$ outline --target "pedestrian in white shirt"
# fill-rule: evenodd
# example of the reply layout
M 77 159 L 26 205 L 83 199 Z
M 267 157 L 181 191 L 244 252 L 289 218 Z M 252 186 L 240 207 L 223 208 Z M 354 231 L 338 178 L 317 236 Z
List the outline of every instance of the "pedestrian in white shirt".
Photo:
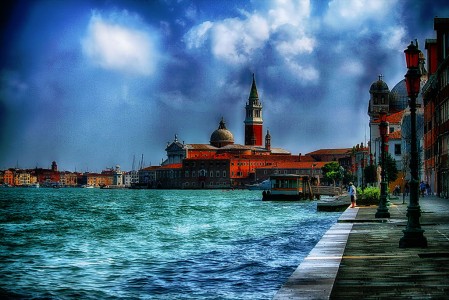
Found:
M 351 181 L 349 184 L 349 193 L 351 200 L 351 208 L 354 208 L 356 204 L 356 188 Z

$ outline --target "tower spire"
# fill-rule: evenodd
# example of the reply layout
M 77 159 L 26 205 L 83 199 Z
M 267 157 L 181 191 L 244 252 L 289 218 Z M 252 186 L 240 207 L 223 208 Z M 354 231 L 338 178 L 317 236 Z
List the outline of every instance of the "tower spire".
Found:
M 257 104 L 259 100 L 255 79 L 255 75 L 253 72 L 253 76 L 251 89 L 249 99 L 250 102 L 255 101 Z
M 249 97 L 245 109 L 246 109 L 245 128 L 245 145 L 257 146 L 261 146 L 263 142 L 262 137 L 263 118 L 262 117 L 262 106 L 259 100 L 255 79 L 255 76 L 253 72 L 252 84 Z

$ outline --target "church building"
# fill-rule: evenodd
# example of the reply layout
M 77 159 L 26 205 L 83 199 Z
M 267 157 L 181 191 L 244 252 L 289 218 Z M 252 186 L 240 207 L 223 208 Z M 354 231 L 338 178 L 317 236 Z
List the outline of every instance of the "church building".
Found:
M 262 114 L 263 108 L 258 93 L 254 73 L 248 99 L 246 103 L 244 124 L 245 134 L 244 144 L 239 144 L 235 142 L 233 133 L 228 129 L 224 118 L 222 117 L 218 124 L 218 128 L 213 131 L 210 136 L 209 144 L 187 144 L 178 140 L 177 134 L 172 142 L 167 144 L 166 150 L 167 158 L 155 172 L 155 184 L 162 188 L 226 188 L 241 187 L 249 183 L 259 182 L 267 178 L 272 174 L 278 172 L 284 172 L 293 173 L 305 175 L 314 174 L 318 176 L 317 172 L 326 162 L 315 162 L 312 158 L 299 155 L 293 155 L 285 149 L 272 147 L 272 137 L 269 131 L 263 136 L 263 119 Z

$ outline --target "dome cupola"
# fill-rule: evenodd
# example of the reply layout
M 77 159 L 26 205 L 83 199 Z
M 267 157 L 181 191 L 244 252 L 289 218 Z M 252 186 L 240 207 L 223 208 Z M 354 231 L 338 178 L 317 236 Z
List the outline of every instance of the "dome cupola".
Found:
M 389 93 L 389 88 L 387 84 L 382 80 L 383 75 L 380 75 L 378 80 L 372 83 L 372 84 L 369 91 L 371 94 L 376 93 Z
M 219 148 L 230 144 L 234 144 L 234 138 L 232 133 L 227 129 L 223 118 L 222 118 L 219 125 L 218 129 L 213 132 L 210 138 L 210 143 L 211 145 Z

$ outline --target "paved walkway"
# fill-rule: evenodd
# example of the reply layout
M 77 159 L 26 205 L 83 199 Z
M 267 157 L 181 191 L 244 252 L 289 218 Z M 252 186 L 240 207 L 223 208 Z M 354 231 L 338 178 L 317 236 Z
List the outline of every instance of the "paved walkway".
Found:
M 449 299 L 449 200 L 431 196 L 420 198 L 422 215 L 420 221 L 428 242 L 428 248 L 399 248 L 399 242 L 407 223 L 406 213 L 408 200 L 403 204 L 402 199 L 392 200 L 389 210 L 391 215 L 390 219 L 375 219 L 376 206 L 349 208 L 343 213 L 338 222 L 328 231 L 278 292 L 274 299 Z

